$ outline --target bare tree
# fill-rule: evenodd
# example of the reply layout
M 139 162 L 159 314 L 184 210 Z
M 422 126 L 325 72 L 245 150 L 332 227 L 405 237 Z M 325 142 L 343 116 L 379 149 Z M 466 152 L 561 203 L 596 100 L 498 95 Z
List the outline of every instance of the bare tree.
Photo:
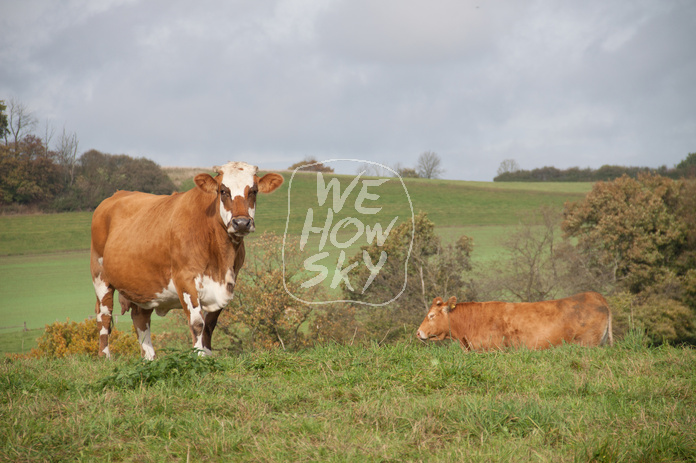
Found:
M 16 153 L 19 141 L 26 135 L 30 134 L 35 128 L 38 122 L 32 111 L 24 104 L 12 98 L 10 100 L 9 125 L 9 133 L 11 134 Z M 5 138 L 5 144 L 8 145 L 8 138 L 6 133 Z
M 49 152 L 49 147 L 52 139 L 55 134 L 55 129 L 52 122 L 47 118 L 44 124 L 44 135 L 43 142 L 45 149 L 45 155 L 48 156 Z
M 364 174 L 368 176 L 381 177 L 388 177 L 393 176 L 393 173 L 383 166 L 375 163 L 370 163 L 366 162 L 360 164 L 357 170 L 357 173 L 364 172 Z
M 519 165 L 516 160 L 512 159 L 504 159 L 501 163 L 497 171 L 497 175 L 499 176 L 506 173 L 513 173 L 519 171 L 520 169 Z
M 67 133 L 64 127 L 56 149 L 58 161 L 64 170 L 66 178 L 66 183 L 71 186 L 74 182 L 75 170 L 77 161 L 78 141 L 76 133 Z
M 441 160 L 437 153 L 430 151 L 426 151 L 421 154 L 418 159 L 416 170 L 419 176 L 419 177 L 431 179 L 433 178 L 437 178 L 445 171 L 441 167 Z

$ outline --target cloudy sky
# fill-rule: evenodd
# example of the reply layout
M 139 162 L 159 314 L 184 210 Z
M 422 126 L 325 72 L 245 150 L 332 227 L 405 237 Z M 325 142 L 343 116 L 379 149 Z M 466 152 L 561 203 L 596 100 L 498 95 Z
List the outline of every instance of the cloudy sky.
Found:
M 441 156 L 446 178 L 491 181 L 502 160 L 515 159 L 523 170 L 546 166 L 596 168 L 606 164 L 672 167 L 696 149 L 696 1 L 690 0 L 499 0 L 284 0 L 250 1 L 202 0 L 197 2 L 169 0 L 0 0 L 0 100 L 14 98 L 32 109 L 42 127 L 46 120 L 79 136 L 80 152 L 93 148 L 109 153 L 148 157 L 165 166 L 211 166 L 230 160 L 244 160 L 269 169 L 281 169 L 305 158 L 358 158 L 391 165 L 414 166 L 420 153 L 433 150 Z

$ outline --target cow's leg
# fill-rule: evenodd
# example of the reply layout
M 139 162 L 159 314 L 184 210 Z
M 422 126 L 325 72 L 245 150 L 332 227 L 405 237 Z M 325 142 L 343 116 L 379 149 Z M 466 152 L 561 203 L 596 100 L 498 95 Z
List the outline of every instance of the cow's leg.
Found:
M 179 290 L 179 295 L 182 306 L 187 316 L 192 337 L 193 348 L 199 350 L 199 355 L 209 355 L 213 352 L 203 346 L 203 336 L 205 325 L 205 313 L 200 304 L 197 291 L 194 284 L 186 285 L 181 285 L 177 284 L 177 288 L 183 288 Z
M 211 312 L 205 312 L 204 323 L 204 327 L 203 331 L 202 344 L 204 351 L 212 352 L 212 344 L 211 346 L 212 335 L 217 323 L 218 318 L 223 309 Z
M 97 320 L 97 327 L 99 330 L 99 349 L 98 354 L 100 357 L 105 356 L 110 359 L 109 342 L 109 334 L 111 333 L 113 304 L 114 288 L 102 279 L 101 272 L 92 278 L 97 300 L 95 309 Z
M 120 294 L 119 295 L 119 301 L 122 307 L 122 312 L 130 311 L 131 317 L 141 349 L 141 357 L 147 360 L 153 360 L 155 356 L 154 348 L 152 344 L 150 326 L 152 309 L 143 309 L 136 305 Z

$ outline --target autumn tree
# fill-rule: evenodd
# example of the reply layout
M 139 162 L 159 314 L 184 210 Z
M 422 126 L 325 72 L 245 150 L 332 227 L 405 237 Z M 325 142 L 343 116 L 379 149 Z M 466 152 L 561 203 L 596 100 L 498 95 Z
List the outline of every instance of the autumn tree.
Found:
M 566 205 L 562 227 L 567 237 L 577 240 L 578 251 L 587 258 L 587 267 L 607 269 L 605 274 L 615 286 L 616 291 L 625 291 L 632 299 L 627 306 L 633 316 L 640 316 L 640 320 L 657 341 L 660 336 L 670 341 L 696 340 L 696 327 L 692 324 L 696 310 L 696 272 L 692 269 L 696 258 L 696 238 L 692 229 L 695 220 L 694 197 L 696 190 L 692 181 L 676 181 L 656 175 L 642 174 L 635 179 L 624 176 L 611 182 L 597 182 L 584 200 Z M 673 331 L 675 337 L 670 338 L 654 333 L 667 333 L 672 331 L 658 328 L 666 318 L 673 325 L 681 325 L 682 331 Z
M 333 173 L 334 169 L 330 167 L 323 164 L 312 157 L 308 157 L 303 160 L 292 165 L 287 170 L 293 170 L 297 169 L 301 171 L 310 172 L 314 172 Z
M 577 238 L 580 249 L 588 253 L 592 251 L 597 257 L 597 264 L 611 268 L 613 281 L 624 285 L 632 292 L 637 292 L 657 279 L 675 260 L 685 239 L 686 228 L 675 216 L 680 187 L 678 183 L 664 177 L 649 175 L 641 175 L 636 179 L 624 176 L 612 182 L 598 182 L 583 201 L 567 204 L 564 214 L 563 229 L 567 236 Z

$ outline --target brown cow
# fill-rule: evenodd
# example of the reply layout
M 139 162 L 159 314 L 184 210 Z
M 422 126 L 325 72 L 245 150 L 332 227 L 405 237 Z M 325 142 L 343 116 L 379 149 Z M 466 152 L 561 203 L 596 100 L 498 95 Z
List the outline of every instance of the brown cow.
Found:
M 257 192 L 270 193 L 283 183 L 283 177 L 272 172 L 260 177 L 256 175 L 258 167 L 241 162 L 230 162 L 216 169 L 216 177 L 203 173 L 195 177 L 196 186 L 187 192 L 163 196 L 120 190 L 97 206 L 92 218 L 91 273 L 97 299 L 96 310 L 100 336 L 99 356 L 110 356 L 108 339 L 111 329 L 114 291 L 118 291 L 123 314 L 129 310 L 137 333 L 143 357 L 153 360 L 154 352 L 150 337 L 150 318 L 153 310 L 162 317 L 172 308 L 183 308 L 188 318 L 194 346 L 205 354 L 212 353 L 211 338 L 220 312 L 232 298 L 236 279 L 245 257 L 244 236 L 255 230 L 254 216 Z
M 594 346 L 613 343 L 611 320 L 611 315 L 606 299 L 596 292 L 586 292 L 562 299 L 530 303 L 472 302 L 457 303 L 454 296 L 445 303 L 441 297 L 435 298 L 429 311 L 417 332 L 417 337 L 424 341 L 430 339 L 442 340 L 448 338 L 457 339 L 466 350 L 481 350 L 498 349 L 510 346 L 524 346 L 530 349 L 544 349 L 564 342 L 589 346 Z

